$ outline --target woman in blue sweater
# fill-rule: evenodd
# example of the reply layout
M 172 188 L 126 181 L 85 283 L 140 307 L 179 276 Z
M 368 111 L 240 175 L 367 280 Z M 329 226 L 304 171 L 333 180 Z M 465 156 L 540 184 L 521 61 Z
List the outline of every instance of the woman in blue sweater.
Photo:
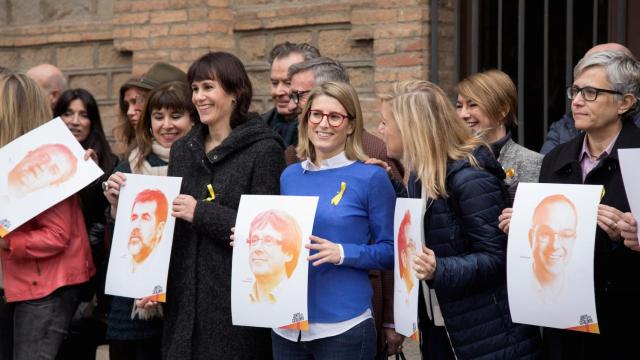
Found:
M 442 89 L 426 81 L 406 81 L 394 85 L 391 95 L 383 98 L 380 131 L 386 144 L 389 157 L 402 160 L 404 167 L 412 172 L 407 186 L 410 197 L 427 198 L 427 206 L 424 218 L 425 243 L 414 259 L 414 269 L 426 296 L 421 301 L 420 327 L 423 333 L 422 359 L 533 359 L 539 356 L 539 336 L 537 328 L 513 323 L 510 317 L 506 289 L 506 237 L 498 227 L 498 216 L 506 205 L 507 195 L 503 183 L 505 174 L 486 143 L 479 137 L 469 133 L 465 124 L 459 120 L 453 106 Z M 432 306 L 437 299 L 440 307 Z
M 307 160 L 289 166 L 281 175 L 281 195 L 320 196 L 310 243 L 308 300 L 309 314 L 309 331 L 274 329 L 272 336 L 274 359 L 328 359 L 372 359 L 375 354 L 376 343 L 375 327 L 371 311 L 372 290 L 368 278 L 368 269 L 388 270 L 393 267 L 393 216 L 395 204 L 395 193 L 387 175 L 381 167 L 363 164 L 367 158 L 361 147 L 363 121 L 357 94 L 351 85 L 337 82 L 326 82 L 311 92 L 300 123 L 299 133 L 298 158 Z

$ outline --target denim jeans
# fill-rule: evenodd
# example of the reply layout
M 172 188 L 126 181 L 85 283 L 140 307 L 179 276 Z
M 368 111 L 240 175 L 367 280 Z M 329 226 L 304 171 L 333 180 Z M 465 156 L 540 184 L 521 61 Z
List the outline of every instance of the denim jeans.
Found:
M 61 344 L 68 332 L 72 317 L 79 303 L 79 297 L 81 293 L 81 284 L 60 288 L 44 298 L 26 301 L 16 302 L 14 309 L 14 360 L 47 359 L 55 359 Z
M 12 360 L 13 336 L 13 304 L 4 302 L 4 290 L 0 288 L 0 360 Z
M 316 360 L 341 360 L 345 359 L 354 360 L 369 360 L 374 359 L 376 352 L 376 334 L 374 320 L 369 318 L 345 332 L 338 335 L 306 342 L 293 342 L 278 335 L 272 331 L 272 343 L 274 360 L 301 360 L 305 359 Z

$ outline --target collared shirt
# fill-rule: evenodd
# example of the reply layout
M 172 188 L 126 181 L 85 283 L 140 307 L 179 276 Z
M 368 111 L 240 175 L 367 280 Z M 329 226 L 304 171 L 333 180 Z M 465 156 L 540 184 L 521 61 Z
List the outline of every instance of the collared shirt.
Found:
M 320 165 L 315 165 L 311 160 L 307 159 L 301 162 L 302 168 L 306 171 L 321 171 L 321 170 L 338 168 L 350 165 L 354 163 L 354 160 L 349 160 L 346 156 L 345 152 L 342 152 L 337 155 L 331 158 L 320 161 Z
M 310 341 L 337 335 L 342 334 L 363 321 L 372 317 L 371 310 L 367 309 L 366 311 L 352 319 L 336 323 L 309 323 L 309 331 L 302 331 L 290 329 L 274 329 L 274 332 L 280 336 L 294 342 L 301 341 Z M 319 165 L 316 165 L 308 159 L 300 163 L 304 171 L 320 171 L 330 169 L 338 168 L 351 165 L 356 162 L 347 158 L 344 152 L 328 159 L 322 160 Z M 340 246 L 341 258 L 341 263 L 344 256 L 344 252 L 342 246 Z
M 275 304 L 280 297 L 281 299 L 282 289 L 282 283 L 287 281 L 284 278 L 280 283 L 267 294 L 264 299 L 260 297 L 260 294 L 257 287 L 257 282 L 254 282 L 252 286 L 251 291 L 249 294 L 249 298 L 251 303 L 256 303 L 263 302 L 273 304 Z
M 613 147 L 620 133 L 620 131 L 612 140 L 605 150 L 598 157 L 594 157 L 589 151 L 588 142 L 588 136 L 585 136 L 584 139 L 582 149 L 579 156 L 579 162 L 582 172 L 582 182 L 584 183 L 587 175 L 598 165 L 601 160 L 610 154 Z

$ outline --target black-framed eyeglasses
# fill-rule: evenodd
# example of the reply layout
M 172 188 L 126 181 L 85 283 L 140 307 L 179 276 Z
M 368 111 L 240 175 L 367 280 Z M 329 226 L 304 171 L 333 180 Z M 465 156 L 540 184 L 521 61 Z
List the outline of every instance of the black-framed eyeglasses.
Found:
M 316 109 L 310 109 L 307 117 L 309 121 L 314 124 L 320 124 L 325 117 L 327 117 L 328 122 L 331 127 L 339 127 L 343 123 L 345 119 L 349 119 L 352 118 L 348 115 L 346 115 L 335 112 L 324 113 L 323 111 Z
M 311 90 L 302 91 L 292 90 L 290 94 L 290 98 L 292 99 L 295 104 L 299 104 L 301 98 L 305 96 L 307 94 L 311 92 Z
M 572 100 L 576 97 L 578 93 L 581 93 L 584 100 L 587 101 L 595 101 L 600 93 L 605 93 L 621 95 L 623 94 L 614 90 L 604 89 L 587 86 L 581 88 L 577 86 L 571 86 L 567 88 L 567 95 L 568 99 Z

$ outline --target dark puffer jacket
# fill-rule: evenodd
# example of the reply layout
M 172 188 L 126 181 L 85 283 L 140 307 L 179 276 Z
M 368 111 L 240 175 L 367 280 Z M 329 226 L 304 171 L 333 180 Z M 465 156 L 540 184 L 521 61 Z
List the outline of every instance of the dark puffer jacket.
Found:
M 457 359 L 533 359 L 539 357 L 540 341 L 538 328 L 512 323 L 509 311 L 506 287 L 506 254 L 507 240 L 505 235 L 498 227 L 498 216 L 506 205 L 506 194 L 501 182 L 506 175 L 487 147 L 480 147 L 473 152 L 482 169 L 471 166 L 467 159 L 450 162 L 447 169 L 447 190 L 450 195 L 449 199 L 437 198 L 424 215 L 426 245 L 433 250 L 436 256 L 436 270 L 434 280 L 429 282 L 429 286 L 436 292 L 451 343 Z M 419 197 L 420 185 L 410 181 L 409 191 L 410 197 Z

